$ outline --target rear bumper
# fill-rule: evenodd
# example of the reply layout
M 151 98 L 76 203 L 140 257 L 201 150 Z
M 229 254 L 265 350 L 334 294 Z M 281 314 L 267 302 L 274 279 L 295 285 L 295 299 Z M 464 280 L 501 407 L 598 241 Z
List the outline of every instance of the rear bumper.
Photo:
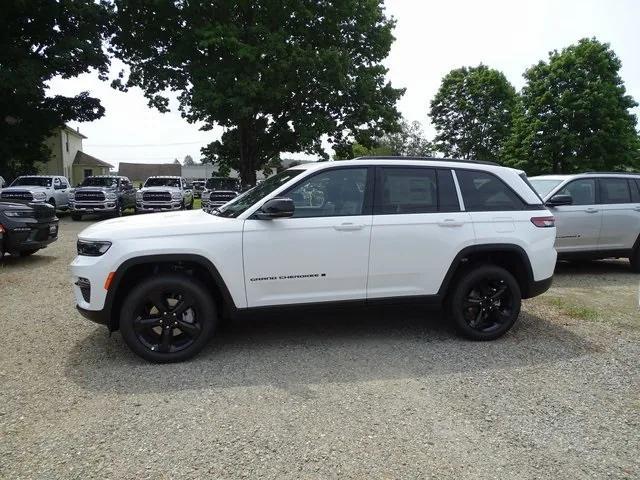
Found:
M 538 281 L 533 281 L 530 285 L 527 292 L 523 292 L 523 298 L 530 298 L 538 296 L 544 293 L 551 287 L 553 280 L 553 276 L 549 277 L 549 278 Z

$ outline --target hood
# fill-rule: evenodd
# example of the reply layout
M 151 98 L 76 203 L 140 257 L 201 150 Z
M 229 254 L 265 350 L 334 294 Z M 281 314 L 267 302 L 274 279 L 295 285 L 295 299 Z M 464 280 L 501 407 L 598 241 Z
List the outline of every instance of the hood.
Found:
M 177 191 L 181 191 L 179 187 L 161 186 L 155 186 L 151 187 L 142 187 L 144 188 L 137 190 L 140 192 L 156 192 Z
M 243 220 L 215 216 L 200 210 L 191 210 L 148 214 L 116 218 L 96 223 L 85 229 L 78 235 L 80 239 L 93 240 L 102 240 L 137 239 L 165 237 L 169 243 L 172 237 L 179 235 L 188 235 L 209 234 L 217 232 L 242 231 Z
M 2 188 L 2 191 L 25 191 L 34 192 L 45 191 L 50 187 L 34 186 L 30 186 L 26 185 L 24 186 L 14 186 L 10 187 Z
M 75 187 L 72 189 L 74 192 L 83 191 L 99 191 L 106 192 L 115 191 L 117 187 L 111 187 L 89 186 L 78 186 L 80 187 Z
M 19 210 L 32 209 L 28 202 L 13 201 L 0 200 L 0 211 Z

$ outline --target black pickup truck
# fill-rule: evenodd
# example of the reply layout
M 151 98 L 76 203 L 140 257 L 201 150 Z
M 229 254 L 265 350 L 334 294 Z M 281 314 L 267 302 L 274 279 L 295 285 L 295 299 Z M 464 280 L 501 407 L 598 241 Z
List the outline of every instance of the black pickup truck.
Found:
M 81 220 L 83 214 L 96 214 L 104 216 L 121 216 L 126 208 L 136 208 L 136 191 L 128 178 L 120 176 L 92 176 L 84 179 L 81 185 L 69 192 L 69 202 L 71 214 L 73 220 Z
M 55 214 L 55 208 L 45 203 L 27 203 L 15 201 L 0 201 L 0 259 L 6 252 L 13 255 L 28 256 L 45 247 L 57 239 L 58 231 L 58 219 Z

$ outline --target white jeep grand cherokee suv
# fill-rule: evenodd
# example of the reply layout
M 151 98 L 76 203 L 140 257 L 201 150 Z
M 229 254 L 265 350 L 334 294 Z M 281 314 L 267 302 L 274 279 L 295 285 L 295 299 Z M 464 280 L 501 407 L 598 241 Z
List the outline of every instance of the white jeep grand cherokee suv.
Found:
M 550 287 L 556 259 L 554 220 L 520 171 L 489 164 L 437 159 L 388 158 L 363 158 L 354 160 L 301 165 L 279 173 L 211 213 L 200 210 L 115 219 L 95 224 L 78 234 L 78 255 L 71 265 L 78 310 L 89 319 L 106 324 L 111 331 L 119 329 L 130 348 L 144 358 L 157 362 L 181 361 L 197 353 L 211 337 L 221 315 L 237 315 L 274 309 L 327 304 L 395 302 L 444 303 L 457 330 L 466 337 L 481 340 L 495 339 L 509 330 L 519 315 L 521 299 L 539 295 Z

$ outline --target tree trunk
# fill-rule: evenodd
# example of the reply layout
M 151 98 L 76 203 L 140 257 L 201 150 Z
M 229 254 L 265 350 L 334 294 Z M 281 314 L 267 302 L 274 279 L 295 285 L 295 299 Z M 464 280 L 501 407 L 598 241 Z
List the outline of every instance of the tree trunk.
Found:
M 255 127 L 251 120 L 242 120 L 238 126 L 240 149 L 239 153 L 240 161 L 240 166 L 239 170 L 240 176 L 243 186 L 254 186 L 256 183 L 257 145 Z

